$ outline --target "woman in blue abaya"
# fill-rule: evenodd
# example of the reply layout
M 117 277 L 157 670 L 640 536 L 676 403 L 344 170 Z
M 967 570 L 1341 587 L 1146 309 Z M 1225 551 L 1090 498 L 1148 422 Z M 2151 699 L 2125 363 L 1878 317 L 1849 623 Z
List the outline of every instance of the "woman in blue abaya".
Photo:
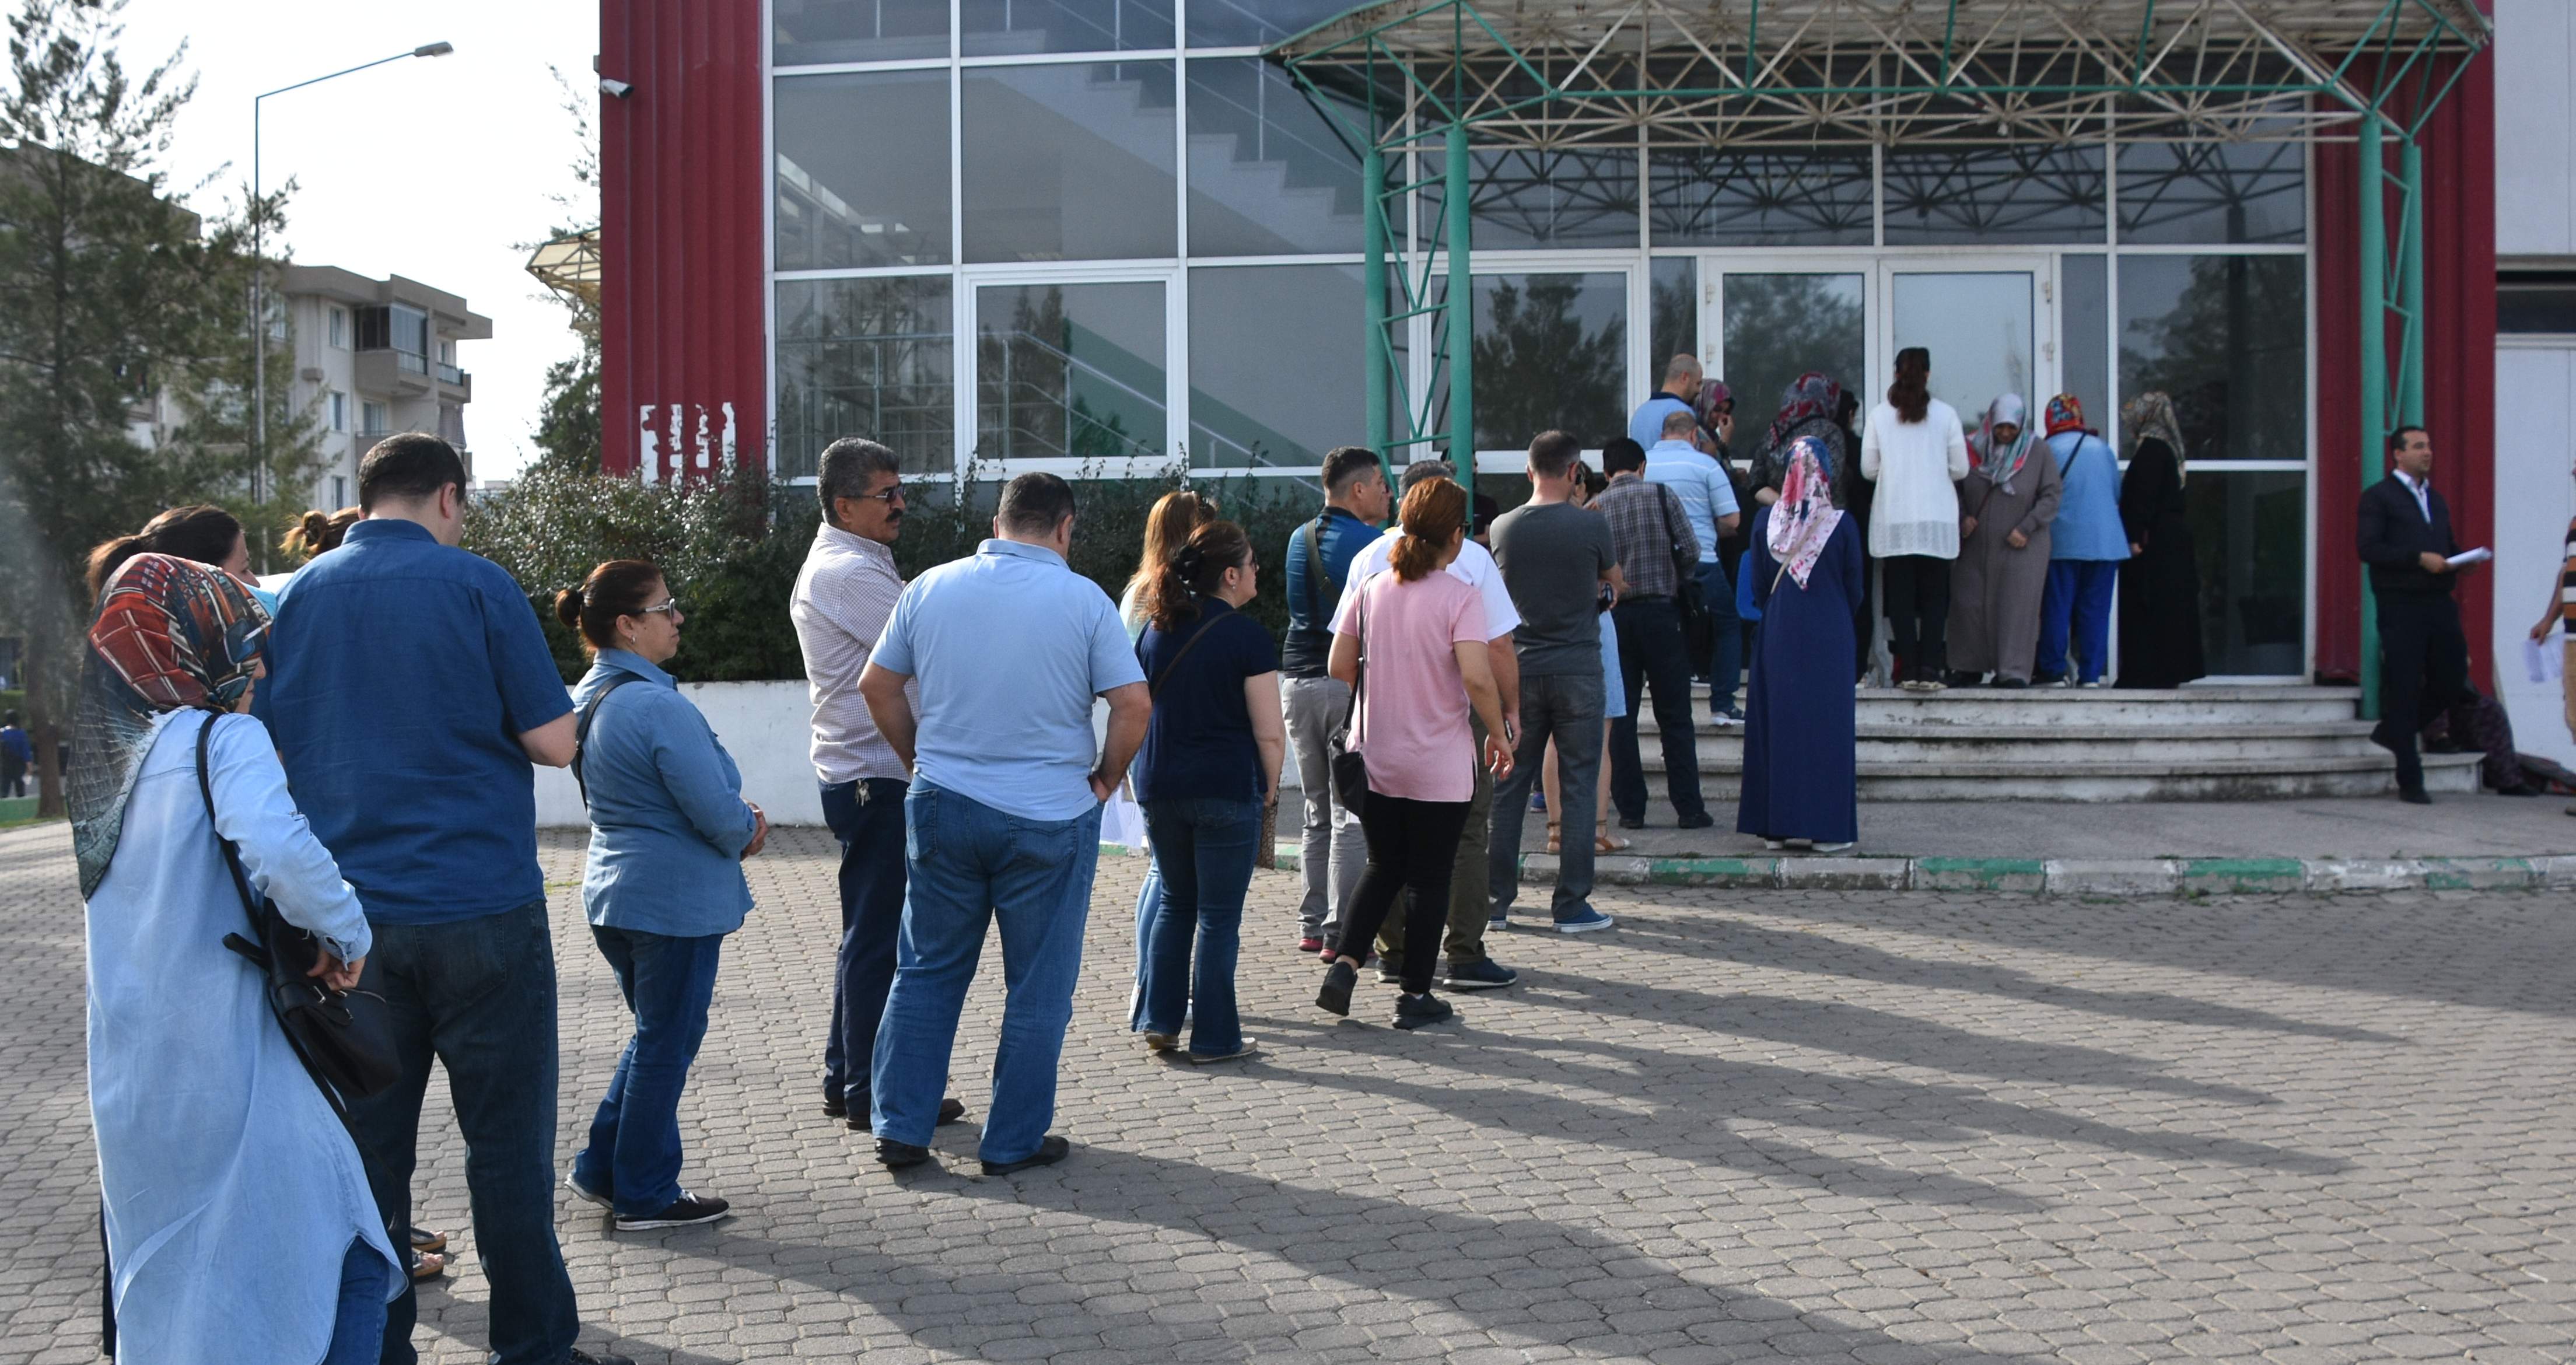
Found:
M 1738 828 L 1777 850 L 1793 839 L 1810 842 L 1817 852 L 1847 852 L 1857 841 L 1855 693 L 1849 678 L 1856 647 L 1854 626 L 1866 570 L 1857 529 L 1832 502 L 1823 451 L 1813 437 L 1801 437 L 1789 452 L 1780 500 L 1756 513 L 1749 554 L 1755 601 L 1761 619 L 1751 671 Z

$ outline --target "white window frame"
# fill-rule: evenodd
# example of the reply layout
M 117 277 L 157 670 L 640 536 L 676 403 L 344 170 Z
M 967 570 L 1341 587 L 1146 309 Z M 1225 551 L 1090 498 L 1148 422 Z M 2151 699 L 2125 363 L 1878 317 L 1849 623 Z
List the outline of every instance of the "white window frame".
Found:
M 1119 262 L 1049 263 L 964 266 L 955 269 L 956 289 L 952 299 L 957 336 L 955 467 L 960 476 L 979 464 L 1008 476 L 1029 472 L 1046 472 L 1069 478 L 1085 473 L 1112 478 L 1155 477 L 1181 468 L 1187 425 L 1186 392 L 1186 299 L 1178 280 L 1183 270 L 1176 260 Z M 979 437 L 980 341 L 976 326 L 980 290 L 984 287 L 1146 283 L 1162 286 L 1164 311 L 1165 430 L 1162 456 L 1088 460 L 1074 457 L 978 458 L 974 450 Z

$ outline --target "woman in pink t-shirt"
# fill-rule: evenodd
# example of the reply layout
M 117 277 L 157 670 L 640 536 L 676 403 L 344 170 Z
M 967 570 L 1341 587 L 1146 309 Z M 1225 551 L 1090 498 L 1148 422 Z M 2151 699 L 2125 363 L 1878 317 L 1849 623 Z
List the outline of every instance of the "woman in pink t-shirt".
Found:
M 1405 1030 L 1453 1017 L 1453 1007 L 1429 994 L 1448 903 L 1451 866 L 1469 811 L 1478 754 L 1469 722 L 1471 704 L 1486 733 L 1483 758 L 1499 781 L 1509 777 L 1516 734 L 1506 727 L 1486 653 L 1484 609 L 1478 591 L 1444 571 L 1463 545 L 1468 509 L 1467 493 L 1454 481 L 1433 478 L 1406 493 L 1399 515 L 1403 535 L 1391 553 L 1389 570 L 1364 582 L 1333 643 L 1328 670 L 1357 693 L 1351 740 L 1368 768 L 1368 796 L 1359 813 L 1368 849 L 1367 867 L 1345 912 L 1318 1005 L 1346 1016 L 1359 966 L 1399 894 L 1410 888 L 1414 897 L 1405 918 L 1402 993 L 1392 1022 Z

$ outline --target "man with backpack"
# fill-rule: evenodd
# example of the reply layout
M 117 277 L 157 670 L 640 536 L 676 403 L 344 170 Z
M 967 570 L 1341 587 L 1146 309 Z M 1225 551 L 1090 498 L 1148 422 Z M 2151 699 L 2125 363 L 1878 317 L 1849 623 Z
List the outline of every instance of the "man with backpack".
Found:
M 1283 558 L 1290 621 L 1281 656 L 1281 704 L 1304 800 L 1301 854 L 1300 950 L 1313 953 L 1329 939 L 1366 863 L 1366 853 L 1357 816 L 1343 807 L 1329 780 L 1328 742 L 1343 727 L 1351 691 L 1326 673 L 1331 644 L 1330 621 L 1346 587 L 1352 562 L 1375 539 L 1388 510 L 1389 494 L 1377 455 L 1366 447 L 1344 446 L 1327 453 L 1323 467 L 1324 509 L 1290 536 Z

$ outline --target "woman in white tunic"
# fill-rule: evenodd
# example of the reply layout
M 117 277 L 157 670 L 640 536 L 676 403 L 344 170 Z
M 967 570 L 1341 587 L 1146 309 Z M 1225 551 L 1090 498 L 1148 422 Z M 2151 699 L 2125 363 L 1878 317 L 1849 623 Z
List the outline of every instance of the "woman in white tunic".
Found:
M 1929 357 L 1926 348 L 1910 347 L 1898 351 L 1894 383 L 1870 415 L 1862 437 L 1860 475 L 1875 484 L 1867 535 L 1870 554 L 1878 558 L 1900 687 L 1930 693 L 1944 687 L 1951 564 L 1959 554 L 1961 509 L 1957 487 L 1970 470 L 1962 425 L 1955 410 L 1928 392 Z
M 287 920 L 322 939 L 326 980 L 353 985 L 372 938 L 358 901 L 293 804 L 266 729 L 243 711 L 261 664 L 266 618 L 244 589 L 217 570 L 149 553 L 129 560 L 104 586 L 85 661 L 69 798 L 88 932 L 88 1057 L 119 1358 L 156 1365 L 333 1365 L 379 1358 L 386 1304 L 404 1284 L 352 1140 L 266 1007 L 263 973 L 222 943 L 250 926 L 217 841 L 218 830 L 237 845 L 246 875 Z M 211 822 L 196 771 L 199 731 L 210 724 Z

